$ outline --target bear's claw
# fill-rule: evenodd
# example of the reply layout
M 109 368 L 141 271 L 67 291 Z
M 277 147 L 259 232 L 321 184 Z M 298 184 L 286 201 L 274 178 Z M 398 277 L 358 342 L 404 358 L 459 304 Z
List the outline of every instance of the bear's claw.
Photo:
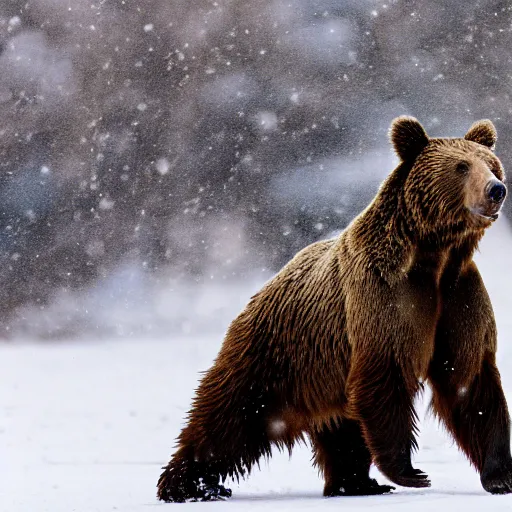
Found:
M 430 487 L 431 483 L 427 474 L 420 469 L 416 469 L 412 465 L 409 457 L 385 463 L 377 463 L 377 466 L 382 473 L 392 482 L 400 486 L 416 488 L 423 488 Z
M 395 487 L 388 485 L 379 485 L 375 479 L 368 479 L 367 481 L 361 482 L 345 482 L 335 486 L 333 489 L 328 489 L 324 491 L 324 496 L 328 497 L 345 496 L 354 496 L 377 495 L 389 493 L 395 489 Z
M 419 469 L 415 469 L 411 467 L 410 469 L 392 477 L 390 475 L 389 477 L 392 481 L 398 485 L 405 487 L 422 488 L 431 487 L 431 482 L 428 477 L 429 476 Z

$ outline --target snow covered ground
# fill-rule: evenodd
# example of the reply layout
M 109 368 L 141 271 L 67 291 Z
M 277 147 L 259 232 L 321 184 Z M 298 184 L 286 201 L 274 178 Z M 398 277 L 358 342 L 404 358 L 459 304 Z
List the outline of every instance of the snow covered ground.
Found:
M 21 343 L 0 345 L 0 512 L 85 512 L 170 510 L 180 505 L 160 504 L 155 500 L 155 486 L 161 467 L 168 459 L 198 378 L 198 372 L 208 367 L 219 348 L 222 332 L 206 336 L 163 340 L 140 340 L 80 343 Z M 310 464 L 309 447 L 297 447 L 290 461 L 287 455 L 277 453 L 246 481 L 232 485 L 234 497 L 227 502 L 181 505 L 202 510 L 254 510 L 262 508 L 280 511 L 308 509 L 355 509 L 363 511 L 376 507 L 382 510 L 457 510 L 512 510 L 512 497 L 487 495 L 482 489 L 477 475 L 434 421 L 426 418 L 423 422 L 416 464 L 431 476 L 432 488 L 425 490 L 398 489 L 392 496 L 322 499 L 322 481 Z M 499 361 L 505 389 L 512 404 L 512 299 L 510 292 L 512 277 L 509 273 L 512 235 L 505 220 L 501 218 L 487 234 L 477 258 L 495 308 L 500 336 Z

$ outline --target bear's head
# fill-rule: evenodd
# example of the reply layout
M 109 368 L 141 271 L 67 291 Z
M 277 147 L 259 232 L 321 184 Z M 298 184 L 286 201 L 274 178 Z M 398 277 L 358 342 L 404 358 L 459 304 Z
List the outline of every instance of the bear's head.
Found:
M 403 185 L 402 206 L 404 207 L 411 226 L 418 234 L 428 236 L 442 231 L 451 230 L 461 231 L 486 228 L 497 218 L 507 192 L 503 168 L 500 161 L 493 152 L 497 137 L 496 129 L 490 120 L 482 120 L 474 123 L 463 138 L 429 138 L 421 124 L 414 117 L 402 116 L 393 121 L 390 131 L 391 140 L 395 150 L 402 162 L 401 167 L 407 169 Z

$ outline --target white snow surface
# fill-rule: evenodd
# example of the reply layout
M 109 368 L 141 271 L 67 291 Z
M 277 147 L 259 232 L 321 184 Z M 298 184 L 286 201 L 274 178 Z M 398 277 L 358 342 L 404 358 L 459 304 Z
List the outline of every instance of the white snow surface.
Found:
M 225 502 L 178 505 L 159 503 L 155 497 L 155 485 L 162 466 L 171 454 L 201 371 L 208 368 L 220 347 L 222 333 L 214 332 L 210 336 L 102 342 L 35 343 L 30 341 L 0 345 L 0 512 L 84 512 L 173 510 L 177 507 L 189 507 L 198 510 L 255 510 L 264 507 L 268 510 L 368 510 L 419 511 L 442 510 L 512 510 L 512 496 L 491 496 L 483 491 L 478 476 L 443 430 L 434 420 L 425 415 L 428 392 L 418 404 L 421 418 L 420 448 L 414 463 L 430 475 L 432 487 L 425 490 L 398 489 L 389 496 L 323 499 L 321 480 L 310 462 L 310 446 L 296 446 L 292 458 L 276 451 L 270 462 L 262 461 L 260 470 L 256 469 L 246 481 L 232 484 L 233 498 Z M 502 218 L 489 230 L 476 257 L 493 302 L 499 329 L 499 364 L 506 394 L 512 402 L 511 298 L 509 293 L 512 277 L 507 271 L 512 250 L 512 236 L 506 220 Z M 383 483 L 386 479 L 372 469 L 373 474 Z

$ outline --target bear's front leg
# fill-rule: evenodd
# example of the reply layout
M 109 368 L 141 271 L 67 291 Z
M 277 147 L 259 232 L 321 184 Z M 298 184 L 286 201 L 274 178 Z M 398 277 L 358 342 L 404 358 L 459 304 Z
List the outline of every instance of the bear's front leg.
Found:
M 466 388 L 457 382 L 457 373 L 452 370 L 453 366 L 449 359 L 442 361 L 437 359 L 431 364 L 430 379 L 433 390 L 432 408 L 443 421 L 459 445 L 479 472 L 483 489 L 494 494 L 512 493 L 512 461 L 510 449 L 510 423 L 507 406 L 500 382 L 499 373 L 494 362 L 494 354 L 487 353 L 483 361 L 480 372 Z
M 512 460 L 510 450 L 510 420 L 506 401 L 501 384 L 499 372 L 496 366 L 497 332 L 491 302 L 475 264 L 471 263 L 457 278 L 448 273 L 442 284 L 443 306 L 437 329 L 434 356 L 429 369 L 429 378 L 433 391 L 432 408 L 454 437 L 458 445 L 479 472 L 483 489 L 494 494 L 512 493 Z
M 332 421 L 319 429 L 313 429 L 309 433 L 312 442 L 314 453 L 314 462 L 320 469 L 325 479 L 324 496 L 328 497 L 341 496 L 352 496 L 375 495 L 388 493 L 396 488 L 388 485 L 379 485 L 377 481 L 369 476 L 372 457 L 363 438 L 360 425 L 356 422 L 348 419 L 344 419 L 340 422 Z
M 417 443 L 415 438 L 417 417 L 413 405 L 413 399 L 418 389 L 418 385 L 413 375 L 407 372 L 392 353 L 384 354 L 366 351 L 358 356 L 357 351 L 353 358 L 347 386 L 348 410 L 350 416 L 361 423 L 364 438 L 375 463 L 381 472 L 397 485 L 408 487 L 430 487 L 430 481 L 425 473 L 412 467 L 411 460 L 412 450 L 417 448 Z

